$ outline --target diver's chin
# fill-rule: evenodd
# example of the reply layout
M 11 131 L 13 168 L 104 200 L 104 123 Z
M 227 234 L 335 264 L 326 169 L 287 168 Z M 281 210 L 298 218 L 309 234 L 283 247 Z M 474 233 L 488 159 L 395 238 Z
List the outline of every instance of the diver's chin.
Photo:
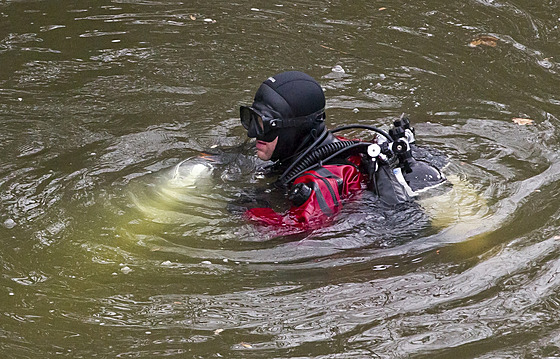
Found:
M 272 142 L 268 142 L 261 140 L 257 140 L 256 143 L 257 156 L 262 160 L 266 161 L 270 160 L 275 149 L 277 144 L 278 138 L 275 138 Z
M 256 154 L 258 158 L 264 161 L 266 161 L 270 160 L 271 156 L 270 154 L 265 153 L 265 151 L 259 150 L 257 147 L 257 152 Z

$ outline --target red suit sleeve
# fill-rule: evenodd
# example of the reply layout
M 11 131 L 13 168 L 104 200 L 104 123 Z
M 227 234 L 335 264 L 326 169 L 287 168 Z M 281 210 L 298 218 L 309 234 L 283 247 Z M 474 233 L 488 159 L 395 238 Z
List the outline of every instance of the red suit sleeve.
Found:
M 287 212 L 280 214 L 269 208 L 253 208 L 246 211 L 246 216 L 252 221 L 266 225 L 280 226 L 292 228 L 294 231 L 310 229 L 319 227 L 329 221 L 341 209 L 343 200 L 362 189 L 364 179 L 357 167 L 360 157 L 349 159 L 351 164 L 333 165 L 326 165 L 315 170 L 305 172 L 294 181 L 294 186 L 301 184 L 311 188 L 309 197 L 299 206 L 293 205 Z

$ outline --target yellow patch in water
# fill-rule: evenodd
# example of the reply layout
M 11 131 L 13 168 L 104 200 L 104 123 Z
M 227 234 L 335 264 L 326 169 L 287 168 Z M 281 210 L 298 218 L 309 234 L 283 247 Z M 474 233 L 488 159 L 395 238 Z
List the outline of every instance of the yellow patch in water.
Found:
M 488 215 L 489 210 L 486 198 L 479 193 L 470 182 L 453 175 L 447 178 L 453 185 L 452 189 L 441 195 L 418 200 L 420 204 L 425 210 L 432 220 L 432 225 L 437 228 L 457 231 L 460 233 L 466 233 L 472 230 L 479 228 L 482 222 L 481 220 Z

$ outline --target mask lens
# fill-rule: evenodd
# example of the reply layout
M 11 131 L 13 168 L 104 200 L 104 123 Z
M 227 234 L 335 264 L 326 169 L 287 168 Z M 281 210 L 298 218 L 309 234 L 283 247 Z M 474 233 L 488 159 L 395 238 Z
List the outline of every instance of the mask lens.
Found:
M 253 112 L 250 108 L 245 106 L 241 106 L 240 109 L 240 119 L 242 124 L 244 128 L 248 130 L 250 128 L 252 119 L 253 119 Z
M 262 117 L 257 115 L 256 123 L 258 126 L 259 130 L 261 134 L 264 133 L 264 125 Z
M 264 123 L 262 117 L 255 111 L 251 107 L 242 106 L 240 109 L 240 116 L 241 122 L 244 128 L 248 130 L 250 137 L 253 137 L 258 135 L 262 135 L 264 132 Z

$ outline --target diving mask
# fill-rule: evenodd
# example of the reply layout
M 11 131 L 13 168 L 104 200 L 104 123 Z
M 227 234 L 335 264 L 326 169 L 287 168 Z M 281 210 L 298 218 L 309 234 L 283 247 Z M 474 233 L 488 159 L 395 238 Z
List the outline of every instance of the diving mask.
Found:
M 270 113 L 266 113 L 253 107 L 245 106 L 240 106 L 240 117 L 242 125 L 248 132 L 248 137 L 253 138 L 267 142 L 272 142 L 278 135 L 277 129 L 292 127 L 298 127 L 310 120 L 312 121 L 318 118 L 318 116 L 324 113 L 324 108 L 310 115 L 293 118 L 284 119 L 270 111 Z
M 282 127 L 282 120 L 274 117 L 269 114 L 265 114 L 252 107 L 244 106 L 240 106 L 240 117 L 242 125 L 248 132 L 248 137 L 253 138 L 267 142 L 272 142 L 278 135 L 272 130 Z

